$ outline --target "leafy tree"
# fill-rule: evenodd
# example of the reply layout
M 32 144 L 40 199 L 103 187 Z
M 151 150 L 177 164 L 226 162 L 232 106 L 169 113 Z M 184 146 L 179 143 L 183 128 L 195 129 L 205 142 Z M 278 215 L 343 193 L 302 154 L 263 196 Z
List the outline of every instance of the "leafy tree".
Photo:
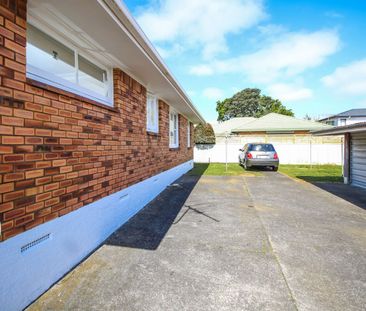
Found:
M 277 99 L 273 99 L 269 96 L 261 95 L 261 90 L 254 88 L 246 88 L 233 96 L 222 101 L 218 101 L 217 104 L 216 109 L 218 113 L 218 121 L 225 121 L 235 117 L 260 117 L 271 112 L 292 116 L 294 115 L 292 111 L 288 109 Z
M 215 141 L 215 136 L 214 131 L 210 123 L 203 124 L 201 123 L 197 125 L 194 130 L 194 140 L 196 144 L 215 144 L 216 140 Z

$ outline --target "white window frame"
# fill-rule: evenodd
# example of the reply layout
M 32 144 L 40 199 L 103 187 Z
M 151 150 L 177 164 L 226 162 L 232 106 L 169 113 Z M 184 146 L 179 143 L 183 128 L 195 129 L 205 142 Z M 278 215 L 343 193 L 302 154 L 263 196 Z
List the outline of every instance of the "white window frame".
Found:
M 191 146 L 191 123 L 192 122 L 188 121 L 187 130 L 187 148 L 190 148 Z
M 147 93 L 146 100 L 146 121 L 147 131 L 155 133 L 159 133 L 159 111 L 158 98 L 154 95 L 151 93 Z M 154 124 L 150 124 L 150 120 L 149 115 L 150 111 L 151 107 L 152 109 L 151 113 L 153 113 Z
M 178 148 L 179 146 L 179 114 L 172 108 L 170 108 L 169 115 L 169 147 L 172 148 Z M 174 136 L 175 138 L 174 140 L 173 138 Z M 175 139 L 175 143 L 174 142 Z
M 70 49 L 74 52 L 75 62 L 75 71 L 77 82 L 78 80 L 79 72 L 78 63 L 78 57 L 79 55 L 83 57 L 89 61 L 96 64 L 99 67 L 107 72 L 108 90 L 109 96 L 104 96 L 90 90 L 75 83 L 65 80 L 39 68 L 26 64 L 26 77 L 37 81 L 72 93 L 107 105 L 113 107 L 114 103 L 113 98 L 113 69 L 106 66 L 97 61 L 91 57 L 82 53 L 71 43 L 47 30 L 42 27 L 34 26 L 36 28 L 58 41 L 66 47 Z
M 347 119 L 345 118 L 340 118 L 339 120 L 339 124 L 337 125 L 341 126 L 345 126 L 347 122 Z

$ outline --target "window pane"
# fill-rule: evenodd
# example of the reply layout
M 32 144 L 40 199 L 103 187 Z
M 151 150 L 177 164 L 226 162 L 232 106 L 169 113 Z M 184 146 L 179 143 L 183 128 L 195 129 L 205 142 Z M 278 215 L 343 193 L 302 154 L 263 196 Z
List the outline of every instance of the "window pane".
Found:
M 74 51 L 68 48 L 61 43 L 29 24 L 27 26 L 27 64 L 28 64 L 42 70 L 50 73 L 70 82 L 76 82 L 76 75 Z
M 191 142 L 190 139 L 191 141 L 190 132 L 190 122 L 188 122 L 187 129 L 187 147 L 190 147 L 191 146 Z
M 82 56 L 78 54 L 78 64 L 79 70 L 78 75 L 79 85 L 80 85 L 99 94 L 104 96 L 108 96 L 108 92 L 109 90 L 107 80 L 107 72 L 101 68 L 86 59 Z
M 275 151 L 273 145 L 271 144 L 252 144 L 249 149 L 249 151 L 258 151 L 267 152 L 271 152 Z
M 154 132 L 158 132 L 158 106 L 156 97 L 149 95 L 147 97 L 147 129 Z
M 179 141 L 178 122 L 178 114 L 173 111 L 175 110 L 171 111 L 170 110 L 169 117 L 170 120 L 169 125 L 170 147 L 175 148 L 179 146 Z

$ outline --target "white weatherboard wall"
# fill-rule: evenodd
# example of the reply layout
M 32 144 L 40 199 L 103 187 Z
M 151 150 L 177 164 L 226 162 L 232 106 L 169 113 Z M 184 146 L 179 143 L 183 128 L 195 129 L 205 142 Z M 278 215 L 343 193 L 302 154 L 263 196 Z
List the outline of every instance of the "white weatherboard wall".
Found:
M 303 144 L 299 143 L 295 144 L 278 143 L 272 142 L 278 154 L 281 164 L 335 164 L 342 165 L 342 144 L 309 144 L 307 143 Z M 238 143 L 227 143 L 227 153 L 226 150 L 226 145 L 222 143 L 214 145 L 196 145 L 194 149 L 194 161 L 205 163 L 211 162 L 226 163 L 226 153 L 228 163 L 238 163 L 239 149 L 243 148 L 244 144 Z
M 21 310 L 32 302 L 97 247 L 111 234 L 153 199 L 170 184 L 193 167 L 193 161 L 189 161 L 111 195 L 54 220 L 0 243 L 0 265 L 2 269 L 0 276 L 0 310 L 5 311 Z M 40 238 L 44 238 L 42 242 L 22 252 L 22 247 Z

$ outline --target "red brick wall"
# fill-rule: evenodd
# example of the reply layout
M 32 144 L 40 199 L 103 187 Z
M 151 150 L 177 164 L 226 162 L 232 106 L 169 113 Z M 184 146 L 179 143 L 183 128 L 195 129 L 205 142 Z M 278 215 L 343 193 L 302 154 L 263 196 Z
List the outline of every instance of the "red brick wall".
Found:
M 26 35 L 26 6 L 24 0 L 0 0 L 0 141 L 0 219 L 2 227 L 1 241 L 48 221 L 66 214 L 92 202 L 175 166 L 193 158 L 193 149 L 187 147 L 187 121 L 183 116 L 179 117 L 179 131 L 180 147 L 176 149 L 169 149 L 169 105 L 159 100 L 159 133 L 155 135 L 146 132 L 146 89 L 119 69 L 114 69 L 114 89 L 115 107 L 110 108 L 72 94 L 26 79 L 25 51 Z

